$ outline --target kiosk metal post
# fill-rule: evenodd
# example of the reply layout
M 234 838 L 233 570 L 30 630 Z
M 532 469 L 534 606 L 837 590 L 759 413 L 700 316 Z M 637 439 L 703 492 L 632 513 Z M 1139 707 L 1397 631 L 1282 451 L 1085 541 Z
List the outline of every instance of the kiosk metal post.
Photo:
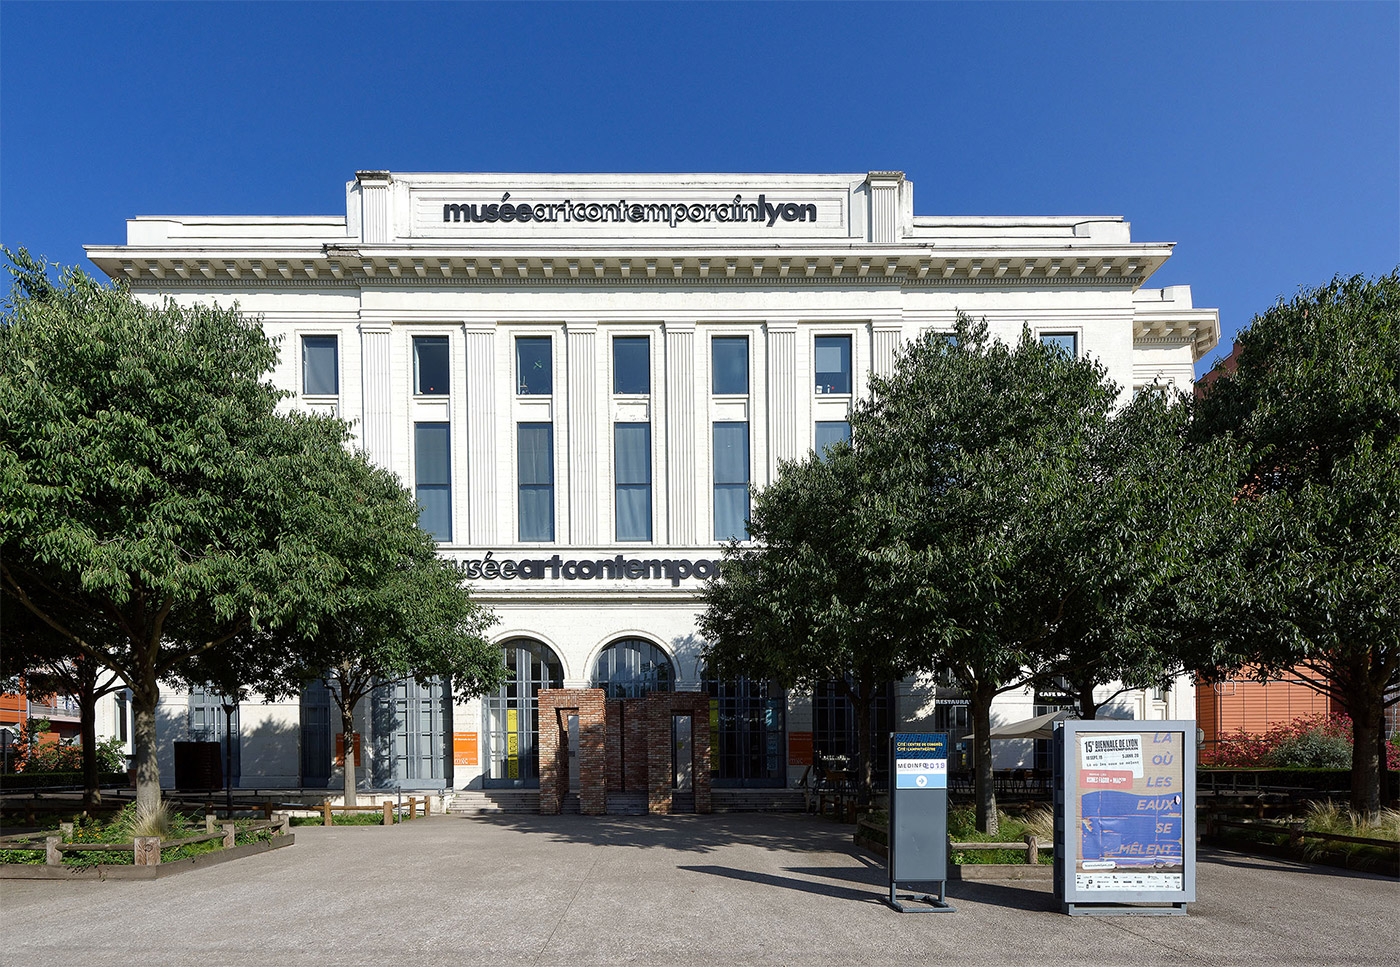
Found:
M 896 733 L 891 736 L 890 806 L 888 843 L 889 905 L 899 912 L 950 912 L 954 910 L 945 897 L 947 873 L 947 783 L 948 737 L 946 733 Z M 937 897 L 912 893 L 900 895 L 897 888 L 901 885 L 937 883 Z M 910 908 L 900 900 L 918 900 L 928 906 Z

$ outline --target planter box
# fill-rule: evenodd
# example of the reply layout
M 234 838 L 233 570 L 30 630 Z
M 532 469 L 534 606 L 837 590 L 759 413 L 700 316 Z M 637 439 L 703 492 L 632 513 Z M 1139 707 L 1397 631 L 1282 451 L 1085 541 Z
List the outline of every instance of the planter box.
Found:
M 255 842 L 150 866 L 120 865 L 101 865 L 81 867 L 20 864 L 0 864 L 0 879 L 89 880 L 93 879 L 144 880 L 157 879 L 258 854 L 292 845 L 294 841 L 294 834 L 285 834 L 268 841 Z

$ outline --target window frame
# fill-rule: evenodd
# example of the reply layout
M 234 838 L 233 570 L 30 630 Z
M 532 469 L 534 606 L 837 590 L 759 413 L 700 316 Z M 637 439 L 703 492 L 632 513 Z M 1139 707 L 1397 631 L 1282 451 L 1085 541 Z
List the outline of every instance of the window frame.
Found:
M 812 362 L 813 395 L 825 397 L 852 397 L 855 391 L 856 349 L 856 340 L 853 333 L 827 332 L 813 334 L 811 364 Z M 844 340 L 847 348 L 847 369 L 845 375 L 846 388 L 842 391 L 837 389 L 826 391 L 818 382 L 818 378 L 821 374 L 817 367 L 817 356 L 822 340 Z
M 1081 332 L 1076 329 L 1052 328 L 1037 331 L 1036 336 L 1040 345 L 1064 349 L 1056 344 L 1046 342 L 1046 338 L 1068 337 L 1073 340 L 1073 347 L 1069 352 L 1070 358 L 1077 359 L 1081 356 L 1083 341 Z
M 748 397 L 752 390 L 752 348 L 749 334 L 711 334 L 710 339 L 710 387 L 712 396 L 728 398 Z M 722 341 L 744 343 L 744 365 L 743 369 L 744 387 L 742 392 L 721 391 L 718 386 L 717 354 L 716 347 Z
M 753 452 L 750 421 L 713 421 L 711 437 L 712 527 L 713 540 L 721 543 L 736 539 L 744 543 L 752 539 L 747 525 L 752 509 Z M 741 481 L 719 480 L 719 461 L 715 458 L 718 451 L 718 435 L 720 427 L 742 427 L 742 436 L 745 446 L 745 479 Z M 741 487 L 745 495 L 745 509 L 741 533 L 732 533 L 726 536 L 720 536 L 719 503 L 721 488 L 730 491 Z
M 653 442 L 650 422 L 638 422 L 617 421 L 613 426 L 614 539 L 619 543 L 649 543 L 654 540 L 655 526 L 655 509 L 653 483 Z M 636 427 L 644 427 L 646 444 L 644 458 L 641 465 L 645 467 L 646 482 L 623 482 L 619 460 L 621 452 L 618 442 L 621 430 Z M 646 491 L 646 534 L 641 537 L 630 536 L 624 537 L 621 532 L 622 526 L 621 500 L 624 491 L 634 492 Z
M 420 504 L 419 526 L 432 535 L 439 544 L 452 543 L 455 529 L 453 493 L 452 431 L 450 422 L 443 420 L 416 420 L 412 422 L 413 432 L 413 460 L 414 500 Z M 419 431 L 419 427 L 440 427 L 445 431 L 446 449 L 445 455 L 446 473 L 446 483 L 423 483 L 421 479 L 421 469 Z M 447 497 L 447 510 L 446 515 L 447 533 L 445 537 L 440 536 L 432 529 L 423 525 L 423 506 L 419 494 L 426 488 L 431 492 L 445 492 Z
M 635 398 L 648 397 L 652 395 L 652 347 L 650 334 L 626 333 L 628 334 L 613 334 L 610 338 L 610 364 L 612 395 L 617 396 Z M 645 347 L 644 357 L 646 362 L 646 390 L 639 392 L 619 389 L 618 344 L 641 342 Z
M 452 341 L 450 335 L 443 333 L 430 333 L 410 334 L 410 357 L 412 376 L 412 392 L 414 397 L 430 400 L 444 399 L 450 397 L 453 382 L 452 373 Z M 422 387 L 419 359 L 419 342 L 429 340 L 436 342 L 441 341 L 445 350 L 445 363 L 444 374 L 446 378 L 446 386 L 439 392 L 425 392 Z
M 516 537 L 520 544 L 548 544 L 556 541 L 558 525 L 557 500 L 557 469 L 554 450 L 556 442 L 553 421 L 540 421 L 522 420 L 516 422 L 515 446 L 516 462 Z M 521 475 L 523 451 L 521 444 L 523 430 L 528 427 L 534 429 L 547 428 L 547 443 L 545 450 L 549 460 L 549 483 L 523 483 Z M 528 490 L 532 492 L 548 491 L 549 524 L 547 537 L 526 537 L 524 533 L 524 518 L 522 514 L 522 497 Z
M 551 398 L 554 394 L 553 380 L 554 372 L 553 333 L 527 333 L 517 333 L 512 336 L 512 369 L 514 381 L 513 395 L 520 399 L 541 398 Z M 549 392 L 530 392 L 525 390 L 521 375 L 520 344 L 523 340 L 537 343 L 544 342 L 548 347 L 548 364 L 546 368 L 549 380 Z
M 339 331 L 308 330 L 297 332 L 298 344 L 300 351 L 297 362 L 299 373 L 299 384 L 302 397 L 319 400 L 336 399 L 341 395 L 341 387 L 343 383 L 341 376 L 342 355 L 339 350 L 340 335 Z M 335 382 L 335 390 L 330 393 L 310 392 L 307 388 L 308 367 L 306 357 L 306 339 L 329 339 L 333 341 L 335 355 L 333 371 Z

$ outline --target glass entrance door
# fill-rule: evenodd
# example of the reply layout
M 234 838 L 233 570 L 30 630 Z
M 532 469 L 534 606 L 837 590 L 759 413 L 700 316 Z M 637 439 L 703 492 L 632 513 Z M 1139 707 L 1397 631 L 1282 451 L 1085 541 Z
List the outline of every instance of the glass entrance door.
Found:
M 710 697 L 710 765 L 713 785 L 720 787 L 781 787 L 785 783 L 784 742 L 786 692 L 770 682 L 741 679 L 730 681 L 706 679 L 703 685 Z
M 487 770 L 482 783 L 488 787 L 537 787 L 539 782 L 538 751 L 539 730 L 537 696 L 541 688 L 561 688 L 563 684 L 562 663 L 548 646 L 534 639 L 518 638 L 505 642 L 503 648 L 508 679 L 498 692 L 483 699 Z

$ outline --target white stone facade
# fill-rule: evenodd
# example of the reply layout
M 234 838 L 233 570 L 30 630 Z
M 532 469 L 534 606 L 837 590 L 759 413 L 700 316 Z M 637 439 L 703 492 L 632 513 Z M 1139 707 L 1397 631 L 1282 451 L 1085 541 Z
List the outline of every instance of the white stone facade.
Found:
M 646 640 L 669 654 L 678 689 L 700 688 L 694 576 L 658 576 L 647 562 L 701 562 L 717 559 L 714 424 L 745 423 L 751 485 L 762 488 L 784 461 L 814 448 L 818 422 L 842 422 L 874 372 L 889 372 L 900 343 L 927 329 L 950 329 L 958 312 L 986 319 L 997 338 L 1072 333 L 1076 350 L 1100 358 L 1125 395 L 1154 381 L 1189 390 L 1195 362 L 1219 340 L 1218 312 L 1193 307 L 1189 286 L 1142 287 L 1171 254 L 1172 244 L 1133 242 L 1121 217 L 933 217 L 914 215 L 912 183 L 898 172 L 822 175 L 697 175 L 415 174 L 361 171 L 347 187 L 344 217 L 143 217 L 130 220 L 126 245 L 88 247 L 89 258 L 144 299 L 211 300 L 257 314 L 284 350 L 273 378 L 303 408 L 332 412 L 354 423 L 358 443 L 412 489 L 425 478 L 415 459 L 415 424 L 445 424 L 450 450 L 447 555 L 467 561 L 512 562 L 517 576 L 477 581 L 476 596 L 501 616 L 494 637 L 536 639 L 557 654 L 566 687 L 591 685 L 598 652 L 621 637 Z M 240 712 L 242 786 L 298 785 L 302 711 L 296 704 L 245 705 Z M 627 423 L 649 423 L 650 541 L 620 541 L 614 435 Z M 553 540 L 520 540 L 521 423 L 551 425 Z M 453 786 L 478 785 L 493 753 L 482 700 L 455 706 L 440 727 L 459 735 Z M 712 384 L 714 338 L 747 336 L 747 392 L 716 393 Z M 614 393 L 614 339 L 647 336 L 649 391 Z M 414 339 L 446 337 L 450 373 L 445 394 L 415 393 Z M 516 339 L 549 337 L 550 393 L 518 393 Z M 848 336 L 850 393 L 816 391 L 817 339 Z M 1161 698 L 1129 692 L 1119 702 L 1137 718 L 1192 718 L 1195 703 L 1186 681 Z M 309 394 L 303 339 L 334 336 L 335 391 Z M 933 726 L 932 689 L 906 682 L 896 689 L 897 721 L 908 728 Z M 520 576 L 519 561 L 552 561 L 610 561 L 618 576 L 567 576 L 547 563 L 543 577 Z M 789 695 L 782 736 L 813 730 L 814 707 L 806 696 Z M 996 717 L 1009 722 L 1032 716 L 1034 696 L 1013 694 L 1000 701 Z M 1030 743 L 1007 742 L 998 751 L 998 766 L 1029 765 Z M 782 773 L 792 782 L 805 768 L 783 748 Z M 164 702 L 176 730 L 186 697 L 174 693 Z

